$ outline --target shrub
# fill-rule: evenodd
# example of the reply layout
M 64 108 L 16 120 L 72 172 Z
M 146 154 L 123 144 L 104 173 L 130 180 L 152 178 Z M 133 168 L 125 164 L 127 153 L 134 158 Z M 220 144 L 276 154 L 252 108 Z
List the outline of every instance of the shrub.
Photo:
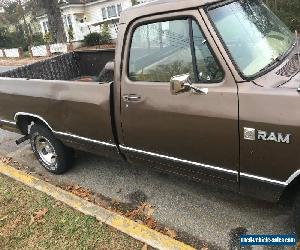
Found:
M 12 42 L 10 35 L 7 28 L 1 27 L 0 28 L 0 48 L 5 48 L 9 46 Z
M 74 34 L 73 29 L 69 28 L 71 29 L 68 29 L 67 35 L 68 35 L 69 42 L 72 42 L 74 39 Z
M 45 43 L 49 44 L 53 43 L 53 38 L 51 33 L 49 32 L 48 32 L 44 34 L 44 39 Z
M 35 46 L 43 45 L 45 43 L 44 38 L 42 33 L 36 33 L 32 35 L 32 45 Z
M 26 37 L 25 36 L 20 30 L 17 30 L 13 32 L 10 31 L 6 28 L 0 27 L 0 48 L 15 48 L 22 47 L 24 51 L 27 51 L 30 44 L 30 39 Z M 44 41 L 42 33 L 36 33 L 32 35 L 32 43 L 35 47 L 36 46 L 44 44 Z
M 86 45 L 90 46 L 99 45 L 101 41 L 101 37 L 100 33 L 94 32 L 92 33 L 91 33 L 87 35 L 84 37 L 84 41 L 86 44 Z
M 111 35 L 109 29 L 108 24 L 104 24 L 101 31 L 101 44 L 105 44 L 110 43 L 111 37 Z
M 132 6 L 134 6 L 138 4 L 137 0 L 131 0 Z

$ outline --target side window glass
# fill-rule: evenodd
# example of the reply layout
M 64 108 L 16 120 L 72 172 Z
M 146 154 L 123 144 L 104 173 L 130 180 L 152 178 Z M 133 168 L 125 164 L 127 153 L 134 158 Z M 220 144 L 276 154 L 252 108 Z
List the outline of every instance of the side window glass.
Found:
M 140 26 L 134 30 L 130 51 L 129 68 L 129 78 L 133 81 L 162 82 L 169 82 L 173 76 L 189 73 L 193 82 L 203 82 L 203 83 L 220 81 L 223 77 L 223 73 L 211 52 L 205 39 L 197 23 L 188 19 L 183 20 L 176 20 L 153 23 Z M 191 42 L 191 34 L 193 34 L 192 40 Z
M 203 34 L 198 24 L 193 19 L 192 23 L 193 35 L 193 39 L 195 48 L 195 52 L 197 68 L 198 79 L 200 83 L 208 82 L 221 82 L 224 77 L 224 73 L 219 64 L 216 60 L 213 54 L 208 45 L 208 43 Z
M 192 59 L 189 34 L 189 25 L 187 20 L 175 20 L 173 21 L 169 21 L 149 24 L 138 27 L 134 33 L 130 52 L 129 71 L 129 76 L 131 80 L 136 81 L 165 82 L 169 82 L 172 76 L 188 73 L 193 71 Z

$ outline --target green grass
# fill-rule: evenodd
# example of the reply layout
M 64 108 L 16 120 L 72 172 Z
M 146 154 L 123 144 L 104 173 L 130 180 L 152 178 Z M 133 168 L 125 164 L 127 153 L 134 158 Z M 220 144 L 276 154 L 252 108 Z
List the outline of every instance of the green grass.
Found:
M 0 250 L 13 249 L 107 249 L 141 249 L 143 244 L 122 233 L 115 230 L 106 225 L 99 222 L 93 217 L 84 215 L 58 202 L 46 195 L 8 178 L 0 175 Z M 32 223 L 32 216 L 43 208 L 47 208 L 48 210 L 44 217 Z

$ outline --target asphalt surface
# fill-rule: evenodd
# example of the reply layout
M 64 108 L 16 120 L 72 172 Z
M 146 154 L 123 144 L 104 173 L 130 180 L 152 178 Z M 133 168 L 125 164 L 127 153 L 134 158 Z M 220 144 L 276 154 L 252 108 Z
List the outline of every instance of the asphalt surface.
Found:
M 31 171 L 38 172 L 50 180 L 75 184 L 89 188 L 95 192 L 124 203 L 137 203 L 141 201 L 145 201 L 155 207 L 154 217 L 157 221 L 180 232 L 185 232 L 189 237 L 208 242 L 210 249 L 239 249 L 229 246 L 238 244 L 237 232 L 246 232 L 250 234 L 272 234 L 289 233 L 293 232 L 292 221 L 292 208 L 256 200 L 229 192 L 169 175 L 159 173 L 141 166 L 131 166 L 126 163 L 80 152 L 77 155 L 75 165 L 70 171 L 61 176 L 54 176 L 45 171 L 34 158 L 29 145 L 25 143 L 17 147 L 14 142 L 18 135 L 0 129 L 0 155 L 10 156 L 21 163 L 27 165 Z M 252 248 L 256 250 L 265 248 Z
M 7 66 L 0 66 L 0 73 L 10 70 L 15 68 L 17 67 Z

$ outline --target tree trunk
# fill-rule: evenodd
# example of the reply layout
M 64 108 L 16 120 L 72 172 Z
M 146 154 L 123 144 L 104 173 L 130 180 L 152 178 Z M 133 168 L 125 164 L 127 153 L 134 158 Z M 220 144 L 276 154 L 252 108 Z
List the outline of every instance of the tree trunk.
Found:
M 42 2 L 45 9 L 47 13 L 49 26 L 49 32 L 51 33 L 54 43 L 65 43 L 67 40 L 66 34 L 64 28 L 63 22 L 60 9 L 58 5 L 58 1 L 56 0 L 43 0 Z
M 32 32 L 31 28 L 27 23 L 25 13 L 22 5 L 21 0 L 18 0 L 17 2 L 18 4 L 20 9 L 20 13 L 22 17 L 24 23 L 25 29 L 25 30 L 29 44 L 31 47 L 32 45 Z

